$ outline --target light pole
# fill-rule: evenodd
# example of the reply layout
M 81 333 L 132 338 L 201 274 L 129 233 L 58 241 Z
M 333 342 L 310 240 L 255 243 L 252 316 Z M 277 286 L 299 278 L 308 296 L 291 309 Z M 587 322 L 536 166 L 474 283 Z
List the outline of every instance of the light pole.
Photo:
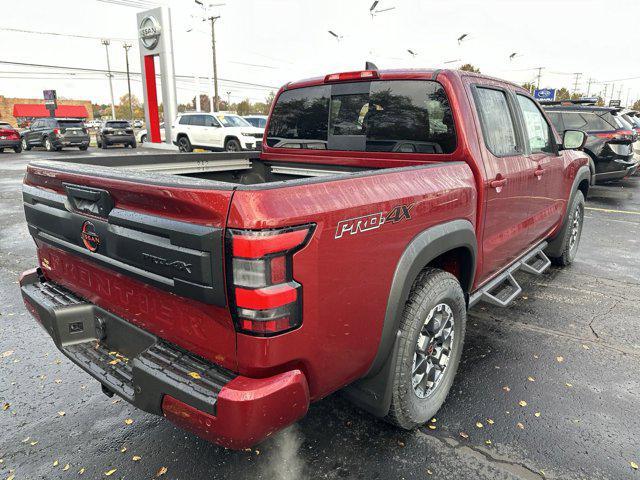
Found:
M 214 111 L 219 111 L 218 79 L 216 53 L 215 28 L 215 23 L 221 16 L 210 16 L 208 19 L 211 25 L 211 34 L 212 56 L 213 69 L 214 83 Z
M 131 87 L 130 79 L 129 60 L 128 53 L 132 45 L 124 42 L 123 47 L 125 51 L 126 67 L 127 80 L 128 92 L 128 100 L 129 102 L 130 118 L 132 122 L 134 118 L 133 106 L 132 108 Z
M 107 64 L 108 74 L 107 74 L 109 81 L 110 93 L 111 99 L 111 103 L 112 119 L 114 120 L 116 119 L 114 101 L 114 95 L 113 90 L 112 77 L 110 65 L 109 51 L 110 39 L 104 39 L 100 42 L 105 45 Z

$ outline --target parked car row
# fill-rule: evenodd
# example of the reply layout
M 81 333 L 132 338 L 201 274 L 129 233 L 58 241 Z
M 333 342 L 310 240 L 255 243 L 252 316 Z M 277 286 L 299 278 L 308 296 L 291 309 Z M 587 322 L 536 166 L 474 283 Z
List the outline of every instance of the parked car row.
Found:
M 639 148 L 640 124 L 640 118 L 636 112 L 615 107 L 597 106 L 590 101 L 578 100 L 576 101 L 548 102 L 543 105 L 550 119 L 557 131 L 561 132 L 569 129 L 582 130 L 588 135 L 584 150 L 590 157 L 591 184 L 604 183 L 619 180 L 634 174 L 638 169 L 640 162 Z

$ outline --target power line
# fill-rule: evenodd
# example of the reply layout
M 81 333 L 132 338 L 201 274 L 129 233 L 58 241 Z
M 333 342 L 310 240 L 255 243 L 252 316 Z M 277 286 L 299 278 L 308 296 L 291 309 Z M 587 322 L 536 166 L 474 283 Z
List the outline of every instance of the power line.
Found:
M 31 63 L 0 60 L 0 64 L 11 65 L 24 66 L 40 68 L 51 68 L 63 70 L 68 70 L 82 72 L 102 73 L 107 74 L 107 70 L 93 68 L 81 67 L 73 67 L 57 65 Z M 277 89 L 280 87 L 269 85 L 221 78 L 220 81 L 251 87 L 258 87 L 266 89 Z M 194 76 L 180 75 L 176 75 L 176 78 L 192 79 Z M 115 73 L 123 75 L 127 75 L 125 71 L 120 71 L 112 70 L 111 73 Z M 141 75 L 141 72 L 129 72 L 133 75 Z M 198 77 L 202 79 L 207 77 Z
M 36 31 L 24 29 L 12 28 L 0 27 L 0 31 L 7 31 L 19 33 L 33 34 L 55 36 L 75 38 L 95 40 L 101 40 L 106 37 L 99 37 L 86 35 L 76 34 L 70 34 L 54 32 Z M 132 41 L 136 39 L 128 38 L 121 38 L 109 37 L 110 39 L 118 41 Z

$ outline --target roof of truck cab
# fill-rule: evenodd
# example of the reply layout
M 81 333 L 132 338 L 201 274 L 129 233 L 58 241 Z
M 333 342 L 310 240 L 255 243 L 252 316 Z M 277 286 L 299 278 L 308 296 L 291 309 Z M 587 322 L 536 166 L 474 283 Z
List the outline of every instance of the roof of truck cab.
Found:
M 504 83 L 525 91 L 521 86 L 506 80 L 478 73 L 451 69 L 421 68 L 419 69 L 395 69 L 377 70 L 378 78 L 371 80 L 433 80 L 440 75 L 461 77 L 464 76 L 471 76 L 494 81 Z M 299 80 L 287 83 L 283 88 L 285 90 L 325 84 L 325 79 L 327 75 L 314 77 Z M 335 73 L 347 73 L 345 72 L 333 72 L 328 75 Z M 369 79 L 355 81 L 372 81 Z

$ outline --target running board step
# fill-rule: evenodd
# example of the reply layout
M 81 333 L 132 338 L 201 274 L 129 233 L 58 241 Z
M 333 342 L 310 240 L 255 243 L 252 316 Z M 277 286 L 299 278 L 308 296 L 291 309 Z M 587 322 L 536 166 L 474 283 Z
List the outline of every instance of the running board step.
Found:
M 505 307 L 512 303 L 522 291 L 521 287 L 518 283 L 513 275 L 516 271 L 521 270 L 534 275 L 540 275 L 549 268 L 551 262 L 543 250 L 547 247 L 547 242 L 543 242 L 523 256 L 491 281 L 470 296 L 469 301 L 469 308 L 482 301 L 501 307 Z

